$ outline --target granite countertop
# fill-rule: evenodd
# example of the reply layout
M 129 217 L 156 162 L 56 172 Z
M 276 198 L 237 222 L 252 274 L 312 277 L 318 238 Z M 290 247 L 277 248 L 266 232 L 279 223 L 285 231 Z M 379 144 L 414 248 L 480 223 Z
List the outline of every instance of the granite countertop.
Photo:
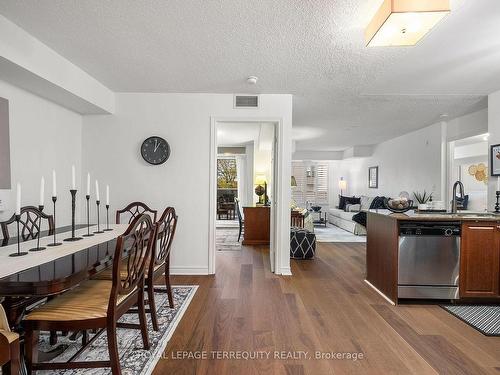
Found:
M 369 210 L 368 213 L 372 214 L 385 216 L 396 220 L 407 221 L 500 221 L 500 215 L 492 212 L 480 212 L 462 211 L 457 214 L 445 213 L 418 213 L 412 210 L 405 213 L 393 213 L 388 210 Z

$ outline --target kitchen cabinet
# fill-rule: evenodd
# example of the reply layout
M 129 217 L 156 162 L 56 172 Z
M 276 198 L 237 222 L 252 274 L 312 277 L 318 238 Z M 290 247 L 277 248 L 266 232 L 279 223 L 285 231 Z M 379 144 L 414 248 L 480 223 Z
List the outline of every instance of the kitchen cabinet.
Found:
M 467 298 L 472 297 L 497 298 L 500 296 L 499 290 L 500 282 L 500 224 L 493 222 L 464 222 L 462 225 L 461 248 L 460 275 L 460 298 Z

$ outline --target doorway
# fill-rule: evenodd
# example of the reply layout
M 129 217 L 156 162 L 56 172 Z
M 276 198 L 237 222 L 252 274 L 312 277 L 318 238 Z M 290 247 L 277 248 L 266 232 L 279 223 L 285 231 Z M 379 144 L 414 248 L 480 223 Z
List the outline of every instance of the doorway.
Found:
M 232 251 L 234 256 L 242 246 L 254 244 L 249 236 L 245 237 L 245 224 L 240 237 L 240 218 L 244 220 L 245 212 L 268 212 L 267 224 L 261 224 L 263 219 L 251 219 L 260 227 L 268 225 L 268 244 L 262 246 L 269 250 L 269 267 L 274 273 L 279 260 L 281 239 L 283 235 L 283 221 L 279 211 L 283 204 L 277 193 L 282 177 L 277 173 L 281 160 L 279 153 L 279 130 L 281 121 L 276 119 L 212 119 L 212 139 L 210 167 L 211 181 L 210 192 L 209 273 L 215 273 L 216 255 L 222 251 Z M 250 218 L 247 218 L 247 232 L 249 233 Z M 289 232 L 289 221 L 287 229 Z
M 464 197 L 459 197 L 459 209 L 475 212 L 483 212 L 487 210 L 487 192 L 489 175 L 488 144 L 488 134 L 482 134 L 449 142 L 448 175 L 448 195 L 452 200 L 452 187 L 455 181 L 461 181 L 464 187 Z

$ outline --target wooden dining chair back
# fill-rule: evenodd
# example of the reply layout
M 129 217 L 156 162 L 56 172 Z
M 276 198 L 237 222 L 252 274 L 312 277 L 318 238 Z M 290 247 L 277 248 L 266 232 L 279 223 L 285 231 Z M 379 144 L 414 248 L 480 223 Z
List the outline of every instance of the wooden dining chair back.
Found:
M 149 216 L 145 214 L 141 214 L 135 218 L 129 226 L 124 234 L 118 237 L 113 262 L 112 281 L 113 285 L 109 307 L 109 313 L 116 305 L 116 301 L 120 295 L 128 295 L 135 289 L 143 286 L 139 284 L 144 281 L 145 274 L 151 258 L 155 235 L 155 226 Z
M 55 229 L 53 216 L 46 214 L 34 206 L 26 206 L 21 208 L 20 215 L 20 236 L 23 241 L 37 238 L 43 227 L 43 222 L 47 220 L 47 224 L 49 235 L 53 234 Z M 9 226 L 15 227 L 16 219 L 15 213 L 11 218 L 4 222 L 0 222 L 0 226 L 2 230 L 3 239 L 7 239 L 11 237 L 9 230 Z
M 238 218 L 239 225 L 239 229 L 238 242 L 240 241 L 241 235 L 244 229 L 244 222 L 241 211 L 240 206 L 240 202 L 238 198 L 234 198 L 235 202 L 235 206 Z
M 150 216 L 154 224 L 156 222 L 157 214 L 157 210 L 154 210 L 144 203 L 140 202 L 132 202 L 124 208 L 116 211 L 116 224 L 120 224 L 122 221 L 122 216 L 128 217 L 128 222 L 126 223 L 131 223 L 134 218 L 142 214 L 146 214 Z
M 2 366 L 2 374 L 18 375 L 20 370 L 20 350 L 19 335 L 16 333 L 11 331 L 8 322 L 3 306 L 0 304 L 0 366 Z
M 165 279 L 165 289 L 157 289 L 156 292 L 166 292 L 168 297 L 170 307 L 174 308 L 174 303 L 170 280 L 170 255 L 171 247 L 176 230 L 178 218 L 174 207 L 167 207 L 156 224 L 155 237 L 155 241 L 152 253 L 152 260 L 150 263 L 147 280 L 146 279 L 147 286 L 149 310 L 152 318 L 153 327 L 156 331 L 159 329 L 156 311 L 154 290 L 154 281 L 163 274 Z
M 117 328 L 141 329 L 144 350 L 149 350 L 149 341 L 144 297 L 145 279 L 153 250 L 156 228 L 148 214 L 139 214 L 130 224 L 125 232 L 117 238 L 113 261 L 111 280 L 87 280 L 75 288 L 49 301 L 26 315 L 24 319 L 26 353 L 28 374 L 38 370 L 48 370 L 78 368 L 90 368 L 111 367 L 112 375 L 120 375 L 121 371 L 118 347 Z M 38 336 L 40 330 L 78 331 L 100 329 L 97 334 L 66 362 L 38 363 Z M 102 332 L 107 332 L 109 360 L 99 361 L 75 361 L 83 351 L 97 339 Z M 127 312 L 137 304 L 140 325 L 117 321 Z
M 178 218 L 175 209 L 172 207 L 168 207 L 162 214 L 162 215 L 156 224 L 157 236 L 157 240 L 155 244 L 154 251 L 154 262 L 153 266 L 161 265 L 169 258 L 172 242 L 175 234 Z

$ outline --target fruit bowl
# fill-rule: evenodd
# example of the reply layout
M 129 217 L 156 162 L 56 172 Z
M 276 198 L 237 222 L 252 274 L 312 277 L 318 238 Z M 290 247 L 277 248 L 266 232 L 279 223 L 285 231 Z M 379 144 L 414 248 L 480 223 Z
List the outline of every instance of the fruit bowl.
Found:
M 413 205 L 413 201 L 408 199 L 404 197 L 399 197 L 393 199 L 385 198 L 384 203 L 386 208 L 391 211 L 395 213 L 403 213 L 409 210 L 410 210 Z

